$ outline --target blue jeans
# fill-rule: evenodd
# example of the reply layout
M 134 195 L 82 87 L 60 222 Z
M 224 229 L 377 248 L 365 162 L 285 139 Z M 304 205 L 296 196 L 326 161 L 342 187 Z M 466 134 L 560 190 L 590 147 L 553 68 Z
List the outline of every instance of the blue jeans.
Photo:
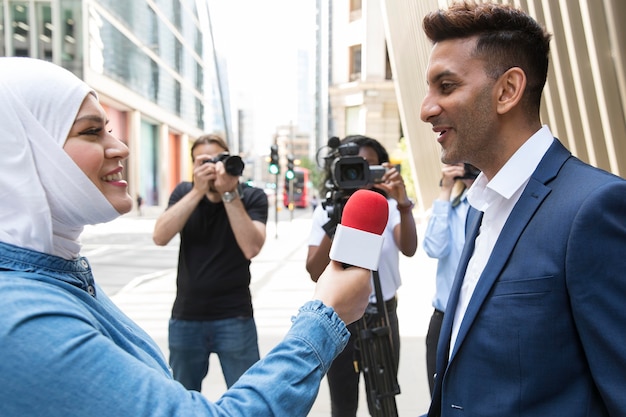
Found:
M 227 387 L 232 386 L 245 371 L 259 359 L 256 325 L 254 318 L 233 318 L 209 321 L 193 321 L 174 319 L 169 320 L 169 335 L 170 365 L 175 379 L 183 384 L 187 389 L 201 391 L 202 381 L 208 372 L 210 353 L 217 353 Z

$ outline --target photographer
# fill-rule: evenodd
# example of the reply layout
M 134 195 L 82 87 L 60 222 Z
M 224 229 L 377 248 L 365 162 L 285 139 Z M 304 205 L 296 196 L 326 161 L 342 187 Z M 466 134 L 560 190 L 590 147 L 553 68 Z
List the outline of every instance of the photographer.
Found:
M 379 273 L 383 296 L 388 315 L 393 345 L 393 351 L 396 366 L 399 362 L 400 342 L 398 327 L 396 291 L 402 285 L 399 270 L 399 251 L 410 258 L 417 250 L 417 236 L 415 222 L 412 214 L 413 202 L 408 198 L 403 179 L 399 171 L 389 163 L 388 153 L 379 142 L 366 136 L 355 135 L 344 138 L 340 145 L 356 144 L 358 148 L 358 156 L 362 157 L 370 167 L 381 165 L 385 168 L 385 174 L 381 178 L 362 187 L 378 191 L 387 198 L 389 205 L 389 217 L 386 228 L 383 233 L 384 241 L 379 267 Z M 341 200 L 331 195 L 349 196 L 351 190 L 342 189 L 332 177 L 333 172 L 327 172 L 326 190 L 331 197 L 317 207 L 313 215 L 306 266 L 312 280 L 316 282 L 322 272 L 330 261 L 329 253 L 335 229 L 340 219 Z M 353 323 L 349 328 L 351 335 L 348 345 L 332 364 L 327 376 L 330 390 L 332 417 L 356 416 L 358 405 L 359 383 L 360 373 L 356 372 L 353 362 L 357 360 L 355 346 L 357 339 L 357 324 Z M 370 296 L 370 304 L 374 305 L 376 300 L 374 291 Z M 333 215 L 329 215 L 329 211 L 335 211 Z M 334 206 L 329 210 L 329 203 Z
M 190 150 L 194 164 L 193 181 L 179 183 L 170 197 L 167 210 L 157 219 L 153 235 L 156 245 L 165 245 L 180 232 L 180 247 L 177 280 L 177 292 L 169 325 L 169 340 L 170 362 L 174 377 L 188 389 L 201 391 L 202 381 L 208 372 L 210 353 L 218 354 L 227 387 L 232 386 L 246 370 L 260 358 L 250 292 L 250 260 L 259 253 L 265 241 L 268 203 L 265 193 L 260 189 L 238 183 L 243 164 L 238 156 L 227 157 L 228 146 L 220 136 L 204 135 L 196 140 Z

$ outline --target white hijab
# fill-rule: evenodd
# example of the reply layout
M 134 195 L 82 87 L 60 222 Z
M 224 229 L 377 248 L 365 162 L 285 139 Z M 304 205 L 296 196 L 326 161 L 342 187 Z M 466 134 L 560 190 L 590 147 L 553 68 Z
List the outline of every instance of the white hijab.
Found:
M 107 222 L 120 215 L 92 182 L 63 150 L 63 146 L 83 100 L 89 94 L 96 94 L 84 82 L 65 69 L 45 61 L 28 58 L 0 58 L 0 241 L 68 259 L 76 258 L 80 251 L 79 236 L 85 225 Z

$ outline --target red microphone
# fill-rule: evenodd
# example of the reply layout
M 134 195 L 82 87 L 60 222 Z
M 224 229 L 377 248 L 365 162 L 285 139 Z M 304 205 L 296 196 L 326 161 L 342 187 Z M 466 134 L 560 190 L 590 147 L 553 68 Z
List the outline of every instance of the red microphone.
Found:
M 343 209 L 341 221 L 336 230 L 329 254 L 330 259 L 350 265 L 377 271 L 384 238 L 381 236 L 387 224 L 389 208 L 387 200 L 379 193 L 369 190 L 361 189 L 353 193 L 347 201 Z

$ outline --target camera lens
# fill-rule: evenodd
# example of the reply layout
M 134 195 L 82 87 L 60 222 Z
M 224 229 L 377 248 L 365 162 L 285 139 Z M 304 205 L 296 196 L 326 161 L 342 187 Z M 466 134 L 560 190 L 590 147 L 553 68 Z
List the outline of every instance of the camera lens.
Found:
M 341 178 L 348 181 L 355 181 L 353 180 L 363 179 L 362 165 L 347 165 L 342 167 Z
M 227 173 L 233 176 L 239 176 L 243 173 L 244 165 L 242 158 L 236 155 L 228 156 L 223 160 L 223 162 Z

